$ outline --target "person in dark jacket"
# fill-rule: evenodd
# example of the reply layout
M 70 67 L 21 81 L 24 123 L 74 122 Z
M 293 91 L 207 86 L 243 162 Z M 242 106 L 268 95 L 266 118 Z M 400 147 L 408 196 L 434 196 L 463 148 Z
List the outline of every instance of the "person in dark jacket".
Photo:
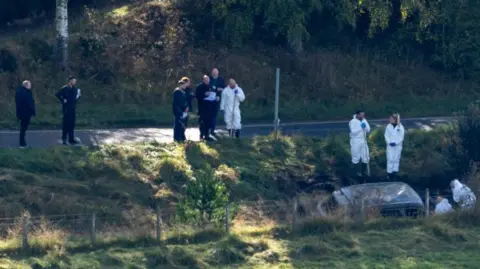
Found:
M 178 87 L 174 90 L 173 95 L 173 99 L 172 110 L 174 117 L 174 141 L 179 142 L 184 142 L 186 139 L 185 133 L 188 116 L 188 111 L 189 111 L 187 102 L 187 98 L 185 90 L 188 85 L 190 81 L 187 77 L 183 77 L 178 83 Z
M 189 110 L 189 113 L 193 113 L 194 112 L 193 107 L 192 101 L 196 98 L 195 93 L 195 92 L 191 87 L 191 82 L 189 78 L 185 90 L 186 99 L 187 103 L 187 106 Z
M 226 84 L 224 79 L 223 78 L 219 76 L 219 72 L 217 68 L 214 68 L 211 73 L 210 82 L 210 86 L 212 90 L 216 92 L 217 99 L 216 101 L 217 103 L 214 112 L 212 120 L 211 132 L 212 136 L 216 136 L 215 132 L 216 128 L 217 119 L 220 105 L 222 93 L 223 89 L 226 88 Z
M 75 145 L 79 144 L 74 135 L 74 131 L 76 123 L 76 108 L 77 102 L 81 94 L 80 89 L 76 88 L 77 79 L 74 77 L 69 77 L 67 85 L 63 86 L 56 94 L 56 96 L 62 105 L 63 118 L 62 135 L 62 141 L 64 145 Z
M 22 86 L 16 90 L 15 100 L 16 106 L 16 115 L 20 123 L 20 133 L 19 144 L 22 149 L 28 146 L 25 139 L 27 130 L 30 123 L 31 118 L 36 115 L 35 106 L 35 101 L 31 89 L 31 82 L 27 80 L 22 83 Z
M 212 127 L 213 115 L 214 114 L 217 101 L 216 93 L 210 88 L 210 80 L 208 75 L 203 75 L 203 81 L 196 88 L 196 96 L 198 103 L 198 111 L 200 127 L 200 139 L 210 141 L 214 140 L 210 135 L 210 131 Z

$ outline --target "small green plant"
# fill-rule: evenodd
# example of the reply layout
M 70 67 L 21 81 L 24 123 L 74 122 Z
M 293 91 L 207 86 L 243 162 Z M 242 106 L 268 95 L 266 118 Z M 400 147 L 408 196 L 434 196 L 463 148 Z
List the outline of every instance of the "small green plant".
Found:
M 205 172 L 200 172 L 196 178 L 190 181 L 187 185 L 185 197 L 178 205 L 178 216 L 182 222 L 192 222 L 204 224 L 207 223 L 219 223 L 226 218 L 225 208 L 228 202 L 229 195 L 225 183 L 215 176 L 212 170 L 208 170 Z

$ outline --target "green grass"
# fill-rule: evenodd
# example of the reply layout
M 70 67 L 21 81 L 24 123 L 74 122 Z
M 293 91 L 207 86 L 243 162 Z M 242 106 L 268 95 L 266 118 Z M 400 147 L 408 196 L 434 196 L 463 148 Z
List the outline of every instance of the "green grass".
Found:
M 160 42 L 176 44 L 179 38 L 182 42 L 191 38 L 169 33 L 177 25 L 168 25 L 168 21 L 175 21 L 173 11 L 157 1 L 121 6 L 111 10 L 90 10 L 89 15 L 75 18 L 70 31 L 69 57 L 72 73 L 78 76 L 83 98 L 78 107 L 78 126 L 84 128 L 99 128 L 172 125 L 171 96 L 179 77 L 186 75 L 192 78 L 193 84 L 199 83 L 203 74 L 209 72 L 212 67 L 218 67 L 225 79 L 233 75 L 248 97 L 242 107 L 244 123 L 273 122 L 275 68 L 281 68 L 280 117 L 281 121 L 334 120 L 343 119 L 347 121 L 358 107 L 363 107 L 370 118 L 384 118 L 392 112 L 398 112 L 405 117 L 428 116 L 444 116 L 463 108 L 471 101 L 479 99 L 477 82 L 458 80 L 435 72 L 411 59 L 391 59 L 378 52 L 361 49 L 348 53 L 343 51 L 322 49 L 309 51 L 299 55 L 265 45 L 264 50 L 244 45 L 240 50 L 214 46 L 210 48 L 175 46 L 174 51 L 153 50 L 148 44 Z M 14 112 L 14 89 L 21 77 L 32 80 L 34 94 L 38 102 L 38 114 L 32 123 L 32 128 L 58 128 L 61 121 L 60 106 L 54 96 L 55 91 L 63 85 L 68 74 L 55 72 L 55 63 L 51 57 L 55 42 L 55 34 L 50 24 L 30 30 L 28 37 L 21 32 L 0 37 L 0 48 L 6 48 L 14 54 L 20 64 L 14 73 L 0 73 L 0 87 L 6 90 L 0 97 L 0 128 L 17 128 Z M 153 37 L 151 29 L 158 33 L 160 37 Z M 133 51 L 139 51 L 137 57 L 131 57 Z M 178 57 L 189 60 L 172 61 Z M 162 35 L 169 40 L 159 40 Z
M 58 214 L 91 212 L 98 209 L 103 214 L 118 216 L 124 206 L 131 205 L 148 210 L 157 203 L 173 207 L 184 194 L 184 185 L 199 172 L 212 168 L 220 179 L 225 181 L 234 200 L 280 199 L 290 197 L 301 190 L 317 183 L 323 183 L 331 188 L 358 182 L 350 163 L 348 138 L 343 135 L 334 135 L 323 139 L 300 137 L 281 137 L 277 142 L 272 136 L 238 140 L 224 140 L 211 145 L 189 142 L 184 145 L 136 144 L 112 146 L 97 148 L 72 148 L 54 147 L 46 149 L 29 149 L 24 151 L 15 149 L 0 149 L 0 192 L 4 198 L 0 217 L 18 216 L 25 207 L 34 214 Z M 403 151 L 401 180 L 420 190 L 428 187 L 432 191 L 445 189 L 449 181 L 458 174 L 458 153 L 451 147 L 456 134 L 452 128 L 440 128 L 433 132 L 411 131 L 407 133 Z M 383 181 L 385 177 L 385 150 L 382 130 L 376 130 L 370 137 L 372 181 Z
M 34 264 L 43 266 L 38 268 L 142 268 L 148 269 L 161 268 L 286 268 L 304 269 L 331 268 L 335 269 L 382 268 L 405 269 L 410 268 L 449 268 L 472 269 L 477 268 L 480 260 L 477 254 L 480 249 L 479 230 L 477 226 L 460 227 L 456 221 L 457 215 L 441 218 L 431 218 L 427 220 L 376 220 L 361 226 L 346 227 L 339 224 L 332 231 L 305 232 L 300 236 L 279 236 L 276 231 L 257 226 L 254 231 L 242 232 L 238 230 L 234 236 L 207 236 L 206 240 L 183 243 L 167 242 L 161 246 L 150 240 L 113 241 L 108 244 L 100 244 L 94 247 L 76 247 L 68 246 L 30 257 L 19 254 L 11 254 L 0 258 L 1 268 L 29 268 Z M 472 215 L 466 218 L 478 218 Z
M 279 116 L 282 122 L 325 120 L 349 120 L 356 109 L 363 106 L 366 110 L 369 118 L 385 118 L 394 111 L 399 111 L 404 118 L 411 117 L 445 116 L 459 111 L 468 105 L 471 100 L 477 98 L 470 95 L 465 97 L 459 96 L 444 96 L 440 98 L 415 98 L 403 97 L 383 102 L 371 101 L 364 102 L 348 101 L 337 103 L 326 100 L 311 102 L 296 103 L 289 101 L 281 101 Z M 81 101 L 78 106 L 77 127 L 82 128 L 115 128 L 150 127 L 171 127 L 172 123 L 171 107 L 169 103 L 160 105 L 140 104 L 116 104 L 98 103 L 92 104 L 87 101 Z M 60 129 L 62 117 L 60 104 L 38 104 L 37 109 L 37 116 L 32 120 L 31 128 L 40 129 Z M 265 106 L 260 106 L 247 101 L 242 107 L 243 124 L 264 122 L 269 123 L 273 121 L 274 116 L 273 112 L 274 104 L 271 103 Z M 4 105 L 0 110 L 0 128 L 9 129 L 18 129 L 18 124 L 15 117 L 15 111 L 13 106 Z M 197 126 L 197 120 L 191 120 L 189 126 Z M 223 119 L 219 118 L 219 124 L 223 124 Z M 196 113 L 193 113 L 192 117 L 196 117 Z

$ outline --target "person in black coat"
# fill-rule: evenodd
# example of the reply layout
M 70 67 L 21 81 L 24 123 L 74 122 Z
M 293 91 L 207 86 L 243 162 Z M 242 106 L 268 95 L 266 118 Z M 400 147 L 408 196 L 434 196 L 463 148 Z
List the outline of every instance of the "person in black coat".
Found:
M 216 92 L 217 99 L 216 102 L 216 106 L 212 116 L 213 116 L 212 120 L 211 133 L 214 136 L 216 136 L 215 132 L 216 128 L 217 119 L 220 105 L 222 93 L 223 89 L 226 88 L 226 84 L 224 79 L 223 78 L 219 76 L 219 72 L 217 68 L 214 68 L 211 73 L 210 80 L 210 86 L 212 90 Z
M 63 117 L 62 136 L 62 141 L 64 145 L 75 145 L 79 143 L 75 138 L 74 133 L 76 122 L 76 108 L 77 102 L 81 95 L 80 90 L 76 87 L 77 79 L 74 77 L 69 77 L 67 85 L 63 86 L 56 94 L 57 99 L 61 102 L 62 106 Z M 68 141 L 66 140 L 68 135 Z
M 189 111 L 189 113 L 193 113 L 194 112 L 193 107 L 192 101 L 196 98 L 195 93 L 195 92 L 191 87 L 191 83 L 190 79 L 186 78 L 188 79 L 188 82 L 185 89 L 186 100 Z M 183 77 L 182 79 L 184 79 Z
M 35 101 L 31 89 L 31 82 L 27 80 L 22 83 L 22 86 L 16 90 L 15 100 L 16 106 L 16 115 L 20 123 L 20 133 L 19 144 L 22 149 L 28 146 L 25 139 L 27 130 L 30 123 L 31 118 L 36 115 L 35 106 Z
M 183 77 L 178 83 L 178 87 L 174 90 L 173 95 L 172 111 L 174 116 L 174 141 L 179 142 L 184 142 L 186 139 L 185 132 L 188 119 L 188 111 L 189 111 L 187 102 L 187 98 L 185 90 L 188 85 L 190 81 L 187 77 Z
M 210 135 L 210 131 L 213 125 L 213 118 L 216 106 L 216 103 L 218 99 L 214 96 L 215 94 L 210 87 L 210 80 L 208 75 L 204 75 L 202 83 L 199 84 L 196 89 L 196 96 L 198 103 L 198 111 L 200 127 L 200 139 L 209 141 L 214 140 Z

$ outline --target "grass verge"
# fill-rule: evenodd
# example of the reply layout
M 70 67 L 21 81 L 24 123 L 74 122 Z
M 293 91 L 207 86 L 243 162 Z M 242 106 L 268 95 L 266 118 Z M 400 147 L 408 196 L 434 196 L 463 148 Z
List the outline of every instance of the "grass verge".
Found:
M 328 268 L 348 269 L 365 268 L 392 268 L 396 269 L 417 268 L 448 268 L 475 269 L 480 261 L 477 254 L 480 248 L 478 221 L 462 222 L 466 219 L 475 220 L 477 216 L 469 214 L 456 214 L 444 217 L 435 217 L 420 220 L 402 219 L 383 219 L 371 221 L 359 226 L 347 226 L 331 221 L 317 220 L 306 222 L 299 226 L 300 236 L 279 236 L 278 231 L 284 228 L 269 229 L 264 227 L 257 227 L 244 232 L 238 230 L 229 236 L 218 236 L 218 233 L 208 233 L 204 240 L 182 244 L 167 241 L 161 246 L 150 240 L 140 239 L 122 240 L 85 248 L 66 246 L 32 256 L 24 256 L 20 254 L 10 254 L 0 258 L 0 265 L 4 268 L 144 268 L 152 269 L 157 268 L 286 268 L 291 269 Z M 324 229 L 314 231 L 305 227 L 318 226 Z

